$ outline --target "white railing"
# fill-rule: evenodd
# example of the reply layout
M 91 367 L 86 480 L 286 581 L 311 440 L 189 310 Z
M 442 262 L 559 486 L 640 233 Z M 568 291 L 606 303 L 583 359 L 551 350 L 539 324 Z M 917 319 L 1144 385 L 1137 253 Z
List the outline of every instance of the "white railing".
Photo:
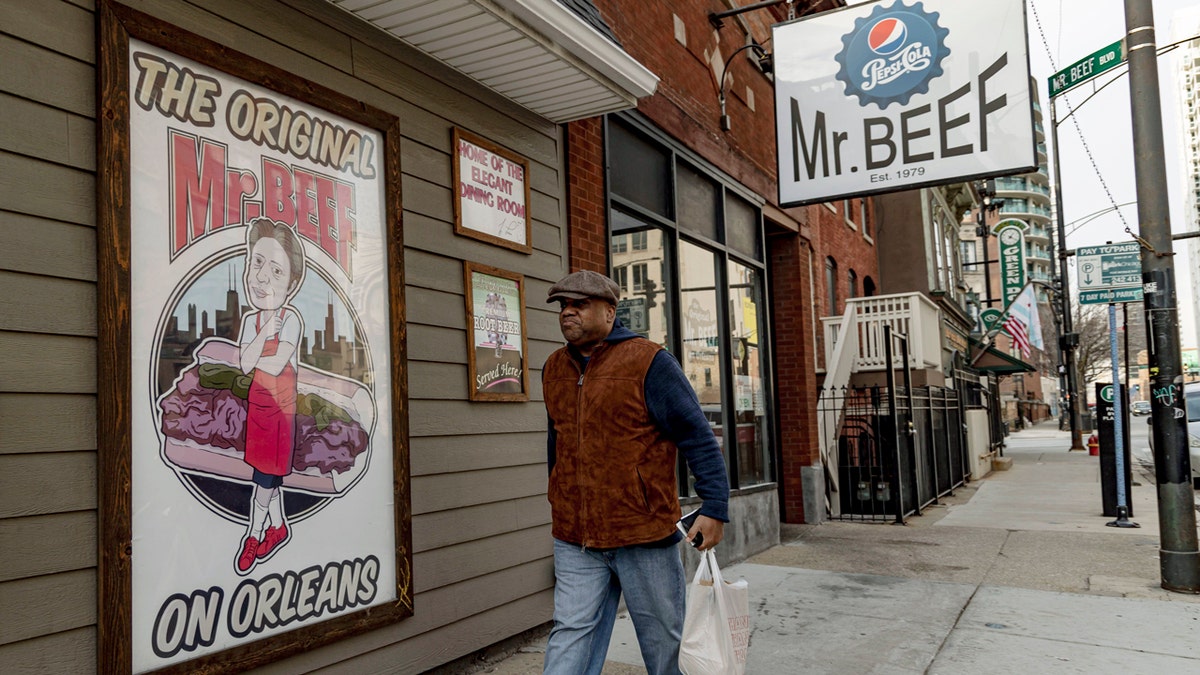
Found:
M 893 332 L 908 336 L 909 343 L 909 367 L 917 369 L 941 369 L 941 313 L 936 305 L 921 293 L 908 293 L 856 298 L 847 301 L 847 310 L 845 316 L 821 318 L 825 339 L 824 343 L 826 371 L 831 375 L 837 367 L 835 357 L 839 348 L 844 326 L 852 331 L 857 349 L 853 350 L 850 372 L 881 371 L 886 369 L 882 325 L 891 325 Z M 892 354 L 898 368 L 900 355 L 896 349 Z M 830 382 L 828 375 L 825 382 L 840 387 L 843 383 Z M 845 321 L 852 313 L 854 317 L 853 324 Z

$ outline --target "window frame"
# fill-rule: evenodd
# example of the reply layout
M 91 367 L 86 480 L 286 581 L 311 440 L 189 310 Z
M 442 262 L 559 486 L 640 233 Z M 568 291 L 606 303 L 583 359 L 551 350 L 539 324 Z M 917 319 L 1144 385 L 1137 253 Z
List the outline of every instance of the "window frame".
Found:
M 604 119 L 604 140 L 607 157 L 611 157 L 609 126 L 615 123 L 623 125 L 625 129 L 658 146 L 656 150 L 669 154 L 672 215 L 668 217 L 653 213 L 612 191 L 612 181 L 606 181 L 607 235 L 612 236 L 613 213 L 622 212 L 661 231 L 663 236 L 664 284 L 670 288 L 672 300 L 666 301 L 670 340 L 667 350 L 680 355 L 681 313 L 686 309 L 679 306 L 679 268 L 682 242 L 688 242 L 714 253 L 717 267 L 720 385 L 722 389 L 722 429 L 736 430 L 734 403 L 734 367 L 730 342 L 729 312 L 730 292 L 726 271 L 729 260 L 755 270 L 762 282 L 758 325 L 763 347 L 760 364 L 763 395 L 766 401 L 773 402 L 774 378 L 771 327 L 767 317 L 770 311 L 770 294 L 767 261 L 766 221 L 763 215 L 764 198 L 749 191 L 734 179 L 664 134 L 635 111 L 609 114 Z M 679 222 L 677 166 L 682 163 L 699 173 L 716 187 L 716 238 L 683 226 Z M 757 260 L 729 246 L 725 241 L 726 201 L 735 195 L 756 211 L 758 244 L 763 260 Z M 777 485 L 780 479 L 779 446 L 775 405 L 769 402 L 765 415 L 766 443 L 769 462 L 763 481 L 740 486 L 736 442 L 725 443 L 723 449 L 733 490 L 758 489 L 765 485 Z M 686 463 L 679 456 L 680 498 L 689 498 Z M 609 161 L 606 172 L 611 175 L 615 165 Z M 612 265 L 611 250 L 607 248 L 610 269 Z M 835 213 L 837 207 L 827 204 Z

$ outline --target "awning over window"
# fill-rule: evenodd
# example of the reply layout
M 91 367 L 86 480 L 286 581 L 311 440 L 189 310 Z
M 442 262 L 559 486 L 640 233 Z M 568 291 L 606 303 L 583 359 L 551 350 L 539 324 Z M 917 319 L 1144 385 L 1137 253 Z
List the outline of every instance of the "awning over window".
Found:
M 968 362 L 974 370 L 993 373 L 1000 375 L 1024 372 L 1036 372 L 1035 367 L 1021 360 L 997 350 L 992 345 L 987 345 L 971 336 L 969 340 L 971 353 L 971 357 Z
M 635 107 L 638 99 L 653 94 L 659 78 L 627 54 L 614 40 L 604 35 L 598 12 L 585 17 L 556 0 L 329 0 L 332 4 L 367 21 L 522 106 L 554 122 L 560 123 Z M 583 0 L 571 0 L 577 6 Z

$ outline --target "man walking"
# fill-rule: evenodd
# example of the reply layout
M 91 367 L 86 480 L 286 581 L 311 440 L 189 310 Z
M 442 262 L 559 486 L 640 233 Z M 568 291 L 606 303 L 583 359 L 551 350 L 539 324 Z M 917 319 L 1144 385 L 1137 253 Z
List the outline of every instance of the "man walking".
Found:
M 722 454 L 691 386 L 675 358 L 658 345 L 633 333 L 615 319 L 620 290 L 612 279 L 589 270 L 569 274 L 551 287 L 547 301 L 560 303 L 559 325 L 568 345 L 551 354 L 543 370 L 543 391 L 550 421 L 548 437 L 549 490 L 554 541 L 555 593 L 554 623 L 546 651 L 544 673 L 559 675 L 599 674 L 603 666 L 622 592 L 635 628 L 644 662 L 649 674 L 679 674 L 678 659 L 684 615 L 685 583 L 675 523 L 680 517 L 675 455 L 681 450 L 695 479 L 695 491 L 703 500 L 699 516 L 686 537 L 704 551 L 720 543 L 728 510 L 729 486 Z

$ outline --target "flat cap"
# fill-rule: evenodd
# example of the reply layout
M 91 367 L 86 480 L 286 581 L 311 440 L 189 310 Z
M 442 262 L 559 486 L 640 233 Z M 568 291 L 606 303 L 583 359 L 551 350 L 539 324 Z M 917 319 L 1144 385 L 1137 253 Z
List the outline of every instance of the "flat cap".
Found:
M 616 282 L 606 276 L 590 270 L 582 270 L 567 275 L 554 284 L 549 290 L 547 302 L 554 302 L 564 298 L 577 300 L 587 298 L 599 298 L 616 306 L 620 296 L 620 289 Z

